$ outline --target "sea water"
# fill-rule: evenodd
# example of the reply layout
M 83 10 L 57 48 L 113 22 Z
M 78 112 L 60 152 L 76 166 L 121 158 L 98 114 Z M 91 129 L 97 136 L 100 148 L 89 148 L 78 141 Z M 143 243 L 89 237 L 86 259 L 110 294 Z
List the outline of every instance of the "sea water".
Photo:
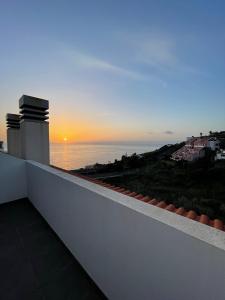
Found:
M 130 155 L 134 153 L 139 154 L 152 151 L 160 147 L 159 145 L 134 145 L 114 144 L 116 145 L 108 144 L 71 144 L 66 142 L 62 144 L 50 144 L 50 156 L 51 164 L 68 170 L 76 169 L 97 163 L 103 163 L 114 162 L 115 159 L 120 159 L 122 155 Z

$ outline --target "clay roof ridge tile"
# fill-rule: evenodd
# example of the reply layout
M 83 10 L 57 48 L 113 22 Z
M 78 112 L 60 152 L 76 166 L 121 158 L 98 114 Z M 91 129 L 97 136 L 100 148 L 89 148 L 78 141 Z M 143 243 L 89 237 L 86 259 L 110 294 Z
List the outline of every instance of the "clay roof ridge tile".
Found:
M 152 199 L 148 202 L 148 203 L 152 205 L 156 205 L 160 202 L 154 198 Z
M 165 209 L 169 211 L 173 212 L 177 209 L 176 208 L 173 204 L 170 204 L 166 206 Z
M 108 188 L 139 200 L 169 211 L 185 217 L 199 222 L 206 225 L 210 226 L 219 230 L 225 231 L 225 225 L 222 220 L 218 219 L 210 220 L 208 216 L 204 214 L 199 215 L 193 210 L 186 211 L 183 207 L 180 207 L 176 208 L 172 203 L 168 204 L 164 201 L 160 201 L 154 198 L 152 199 L 148 196 L 144 196 L 135 192 L 133 192 L 124 188 L 115 186 L 104 182 L 104 181 L 92 178 L 89 177 L 78 173 L 71 173 L 71 172 L 55 166 L 51 165 L 54 168 L 78 177 L 100 185 L 104 187 Z
M 167 205 L 165 201 L 160 201 L 156 206 L 160 208 L 165 208 Z

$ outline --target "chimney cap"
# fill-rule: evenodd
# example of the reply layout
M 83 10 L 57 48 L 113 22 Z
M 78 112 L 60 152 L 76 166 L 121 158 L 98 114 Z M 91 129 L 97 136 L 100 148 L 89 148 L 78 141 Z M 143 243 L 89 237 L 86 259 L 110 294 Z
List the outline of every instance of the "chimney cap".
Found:
M 42 110 L 47 110 L 49 107 L 49 101 L 44 99 L 39 98 L 27 95 L 23 95 L 19 100 L 19 106 L 20 108 L 27 107 L 31 107 L 36 108 Z
M 6 120 L 9 121 L 18 121 L 19 123 L 20 119 L 20 115 L 19 114 L 15 114 L 7 113 L 6 116 Z

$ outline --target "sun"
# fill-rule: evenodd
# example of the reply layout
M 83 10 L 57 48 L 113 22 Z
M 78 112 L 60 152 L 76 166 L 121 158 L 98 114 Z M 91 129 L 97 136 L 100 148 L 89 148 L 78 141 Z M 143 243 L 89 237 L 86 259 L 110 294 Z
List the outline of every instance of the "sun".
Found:
M 63 138 L 64 142 L 67 142 L 68 138 L 67 140 L 67 137 L 65 137 Z

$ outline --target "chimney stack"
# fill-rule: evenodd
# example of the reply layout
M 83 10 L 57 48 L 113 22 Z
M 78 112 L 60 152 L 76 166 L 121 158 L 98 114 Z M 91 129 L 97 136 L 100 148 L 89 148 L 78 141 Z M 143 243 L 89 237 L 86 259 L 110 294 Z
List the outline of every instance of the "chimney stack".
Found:
M 20 115 L 16 114 L 12 114 L 8 113 L 6 116 L 7 128 L 7 145 L 8 153 L 12 155 L 17 157 L 21 157 L 21 150 L 20 131 Z
M 33 160 L 45 164 L 49 164 L 49 129 L 48 116 L 49 102 L 46 100 L 30 96 L 24 95 L 19 99 L 19 104 L 21 116 L 20 126 L 21 136 L 21 150 L 22 158 L 28 160 Z

